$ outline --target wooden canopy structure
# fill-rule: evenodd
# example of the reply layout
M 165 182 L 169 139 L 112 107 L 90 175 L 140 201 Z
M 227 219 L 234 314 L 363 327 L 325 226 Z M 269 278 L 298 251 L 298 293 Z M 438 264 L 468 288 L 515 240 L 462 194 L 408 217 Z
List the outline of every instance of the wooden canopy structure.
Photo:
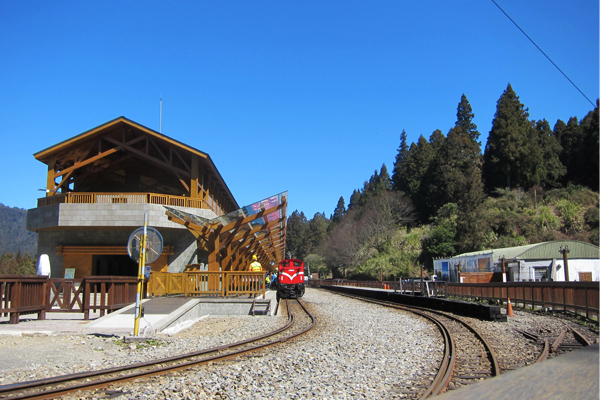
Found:
M 115 119 L 34 154 L 34 158 L 48 165 L 46 189 L 47 197 L 62 196 L 68 200 L 54 201 L 60 203 L 73 199 L 72 193 L 90 193 L 89 198 L 98 193 L 145 193 L 178 196 L 177 203 L 156 201 L 160 204 L 167 204 L 210 209 L 218 216 L 240 208 L 211 159 L 209 155 L 162 134 L 123 117 Z M 95 202 L 80 196 L 73 202 Z M 43 205 L 52 204 L 48 199 Z
M 241 271 L 246 269 L 251 262 L 252 255 L 256 254 L 264 270 L 272 270 L 279 262 L 285 258 L 285 241 L 287 198 L 287 192 L 270 197 L 219 217 L 209 220 L 166 206 L 166 214 L 170 220 L 186 227 L 198 240 L 198 245 L 208 252 L 208 271 Z
M 54 269 L 78 267 L 77 274 L 84 276 L 95 274 L 104 275 L 103 271 L 109 268 L 123 274 L 130 261 L 125 259 L 126 229 L 136 225 L 145 212 L 158 213 L 160 219 L 155 226 L 165 230 L 171 243 L 165 243 L 166 252 L 152 265 L 153 271 L 176 273 L 184 272 L 190 263 L 207 264 L 209 271 L 244 271 L 254 253 L 267 271 L 284 256 L 287 192 L 276 195 L 242 208 L 238 204 L 208 154 L 123 117 L 119 117 L 34 154 L 35 158 L 47 165 L 46 196 L 38 200 L 38 208 L 27 215 L 32 217 L 31 228 L 44 235 L 44 252 L 52 253 Z M 65 230 L 80 230 L 77 238 L 72 240 Z M 160 216 L 163 205 L 166 209 L 172 223 Z M 182 225 L 195 236 L 196 241 L 186 231 L 176 224 Z M 102 235 L 95 234 L 102 229 Z

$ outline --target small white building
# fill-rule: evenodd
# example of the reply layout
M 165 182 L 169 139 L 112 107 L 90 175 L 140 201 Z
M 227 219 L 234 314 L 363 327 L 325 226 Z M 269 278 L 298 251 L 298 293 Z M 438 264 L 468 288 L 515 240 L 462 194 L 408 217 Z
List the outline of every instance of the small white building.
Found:
M 450 258 L 434 260 L 434 269 L 437 279 L 452 282 L 502 282 L 511 281 L 515 282 L 528 281 L 565 281 L 565 270 L 568 269 L 569 281 L 600 281 L 600 247 L 591 244 L 575 241 L 553 241 L 515 247 L 485 250 L 458 255 Z M 565 269 L 565 255 L 568 263 Z

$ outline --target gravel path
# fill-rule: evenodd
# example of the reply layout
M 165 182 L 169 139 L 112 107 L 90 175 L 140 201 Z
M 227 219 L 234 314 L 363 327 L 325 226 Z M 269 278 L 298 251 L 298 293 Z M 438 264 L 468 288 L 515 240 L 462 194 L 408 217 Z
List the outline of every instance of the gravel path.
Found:
M 265 351 L 236 359 L 103 389 L 93 393 L 87 392 L 68 398 L 184 399 L 385 399 L 403 398 L 402 389 L 418 382 L 438 365 L 442 352 L 439 333 L 434 327 L 417 316 L 342 297 L 322 290 L 308 289 L 303 299 L 317 319 L 317 326 L 305 336 Z M 153 341 L 142 345 L 126 344 L 118 337 L 101 337 L 86 335 L 29 336 L 24 337 L 0 336 L 0 347 L 3 356 L 0 365 L 0 385 L 92 369 L 99 369 L 159 358 L 206 348 L 262 334 L 284 324 L 287 317 L 208 317 L 188 329 L 173 336 L 160 335 Z M 555 318 L 515 311 L 515 316 L 506 323 L 475 321 L 506 361 L 517 352 L 526 354 L 522 365 L 530 363 L 536 355 L 536 348 L 513 329 L 539 329 L 551 323 L 563 324 Z

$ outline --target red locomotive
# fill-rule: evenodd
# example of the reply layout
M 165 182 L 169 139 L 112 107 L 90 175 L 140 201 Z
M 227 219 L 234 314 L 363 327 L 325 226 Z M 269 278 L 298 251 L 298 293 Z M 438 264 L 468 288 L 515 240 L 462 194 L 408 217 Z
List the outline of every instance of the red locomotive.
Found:
M 301 260 L 293 259 L 287 259 L 279 262 L 278 273 L 277 298 L 298 298 L 303 296 L 305 291 L 304 270 L 304 264 Z

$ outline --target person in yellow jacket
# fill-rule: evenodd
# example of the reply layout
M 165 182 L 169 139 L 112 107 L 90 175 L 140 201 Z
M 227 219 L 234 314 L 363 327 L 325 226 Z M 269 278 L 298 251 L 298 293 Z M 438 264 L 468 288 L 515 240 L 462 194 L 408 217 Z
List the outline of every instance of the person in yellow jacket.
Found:
M 253 262 L 250 264 L 249 269 L 252 272 L 258 272 L 262 271 L 262 267 L 260 263 L 259 263 L 257 259 L 257 255 L 253 255 L 252 258 Z M 259 283 L 259 287 L 263 288 L 262 287 L 263 283 L 262 279 Z M 250 278 L 254 281 L 254 277 Z
M 260 263 L 259 263 L 257 259 L 257 255 L 253 255 L 252 258 L 253 262 L 250 265 L 249 269 L 253 272 L 258 271 L 262 271 L 262 267 Z

